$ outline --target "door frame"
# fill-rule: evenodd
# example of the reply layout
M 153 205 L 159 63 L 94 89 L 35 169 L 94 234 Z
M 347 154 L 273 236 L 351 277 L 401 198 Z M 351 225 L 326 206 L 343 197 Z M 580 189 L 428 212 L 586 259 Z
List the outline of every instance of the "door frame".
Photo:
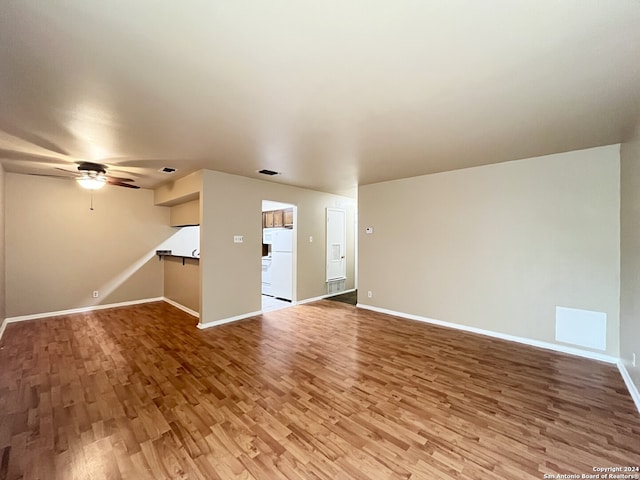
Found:
M 326 210 L 325 254 L 325 278 L 326 282 L 345 279 L 347 278 L 347 213 L 345 208 L 327 207 Z M 329 220 L 330 212 L 337 212 L 341 213 L 343 217 L 342 240 L 343 251 L 341 252 L 344 263 L 344 275 L 341 277 L 329 278 L 329 251 L 330 247 L 329 242 Z
M 298 229 L 298 205 L 296 204 L 285 201 L 268 199 L 262 199 L 261 204 L 260 218 L 262 219 L 262 212 L 264 211 L 262 208 L 263 202 L 270 202 L 281 205 L 283 207 L 289 207 L 293 208 L 292 249 L 292 292 L 291 307 L 297 303 L 297 271 L 298 249 L 298 237 L 297 233 Z M 261 288 L 260 290 L 260 298 L 262 297 Z M 260 263 L 260 271 L 263 269 Z M 261 239 L 262 237 L 262 226 L 261 228 Z

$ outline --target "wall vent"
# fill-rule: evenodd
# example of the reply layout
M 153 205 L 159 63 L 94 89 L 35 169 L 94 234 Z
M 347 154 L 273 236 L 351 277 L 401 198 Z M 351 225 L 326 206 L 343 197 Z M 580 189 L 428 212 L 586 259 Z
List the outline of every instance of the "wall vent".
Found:
M 327 281 L 327 293 L 330 294 L 334 294 L 342 292 L 345 290 L 345 279 L 334 279 L 336 280 L 331 280 Z
M 258 173 L 270 176 L 277 175 L 280 173 L 278 172 L 266 169 L 261 169 L 263 170 L 259 170 Z
M 175 168 L 171 167 L 164 167 L 158 171 L 167 174 L 171 174 L 175 172 L 176 170 Z
M 556 341 L 601 350 L 606 350 L 607 315 L 603 312 L 592 311 L 556 306 Z

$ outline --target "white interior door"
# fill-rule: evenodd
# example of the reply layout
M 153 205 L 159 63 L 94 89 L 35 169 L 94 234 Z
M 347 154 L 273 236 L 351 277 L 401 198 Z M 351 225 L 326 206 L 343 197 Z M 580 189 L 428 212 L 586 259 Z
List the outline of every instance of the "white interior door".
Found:
M 327 281 L 346 278 L 346 213 L 344 209 L 331 208 L 327 208 L 326 213 L 327 226 L 326 229 L 326 237 L 327 241 L 326 250 L 326 265 Z

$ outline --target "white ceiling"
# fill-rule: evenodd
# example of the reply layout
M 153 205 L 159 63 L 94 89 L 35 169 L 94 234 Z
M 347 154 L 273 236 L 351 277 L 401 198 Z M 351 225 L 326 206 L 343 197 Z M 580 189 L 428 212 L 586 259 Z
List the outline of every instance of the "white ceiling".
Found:
M 0 3 L 0 155 L 7 171 L 53 173 L 53 168 L 81 160 L 100 161 L 127 172 L 147 189 L 202 167 L 325 191 L 352 192 L 355 185 L 620 142 L 627 138 L 640 118 L 640 0 L 390 0 L 156 1 L 124 0 L 102 1 L 71 0 L 54 2 L 9 0 Z M 278 177 L 263 177 L 254 173 L 262 167 L 282 172 Z M 156 171 L 165 165 L 179 169 L 171 178 Z

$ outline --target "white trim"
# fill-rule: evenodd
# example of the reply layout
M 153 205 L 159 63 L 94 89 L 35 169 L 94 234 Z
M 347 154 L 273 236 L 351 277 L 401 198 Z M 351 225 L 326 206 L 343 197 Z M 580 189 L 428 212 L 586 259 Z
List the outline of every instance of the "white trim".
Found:
M 201 329 L 205 329 L 233 322 L 252 317 L 261 315 L 263 311 L 256 311 L 249 313 L 240 315 L 219 320 L 211 322 L 205 323 L 198 323 L 197 328 Z
M 113 308 L 162 301 L 164 297 L 156 297 L 154 298 L 150 298 L 116 303 L 83 307 L 72 309 L 27 315 L 6 318 L 4 323 L 12 323 L 31 320 L 51 317 L 92 311 Z
M 300 305 L 304 304 L 318 301 L 332 297 L 356 291 L 356 290 L 357 289 L 354 288 L 350 289 L 335 293 L 327 294 L 302 300 L 296 302 L 296 305 Z
M 166 297 L 162 297 L 162 300 L 167 303 L 193 316 L 197 318 L 199 318 L 199 313 L 185 306 Z
M 440 326 L 492 337 L 536 347 L 555 351 L 592 359 L 612 364 L 617 364 L 619 359 L 612 356 L 561 345 L 540 341 L 482 329 L 428 318 L 367 305 L 358 303 L 357 307 L 381 313 L 400 317 L 432 324 Z
M 622 361 L 617 362 L 617 366 L 624 381 L 631 396 L 639 413 L 640 411 L 640 393 L 637 387 L 633 381 L 626 367 Z
M 4 332 L 6 328 L 7 323 L 4 319 L 0 325 L 0 339 L 1 341 Z

